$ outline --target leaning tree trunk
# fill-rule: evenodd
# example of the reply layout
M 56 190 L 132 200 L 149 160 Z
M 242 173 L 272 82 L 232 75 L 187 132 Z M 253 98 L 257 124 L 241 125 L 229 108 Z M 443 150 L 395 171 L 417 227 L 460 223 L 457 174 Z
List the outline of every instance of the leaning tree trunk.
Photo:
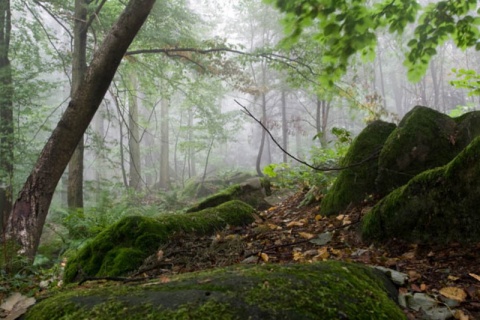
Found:
M 23 254 L 32 262 L 39 243 L 40 237 L 55 188 L 75 149 L 81 139 L 100 104 L 115 74 L 124 54 L 150 12 L 155 0 L 130 0 L 127 6 L 117 21 L 112 27 L 101 46 L 95 53 L 89 67 L 81 84 L 74 94 L 66 110 L 43 149 L 32 171 L 18 197 L 14 205 L 10 221 L 10 235 L 20 247 L 19 253 Z

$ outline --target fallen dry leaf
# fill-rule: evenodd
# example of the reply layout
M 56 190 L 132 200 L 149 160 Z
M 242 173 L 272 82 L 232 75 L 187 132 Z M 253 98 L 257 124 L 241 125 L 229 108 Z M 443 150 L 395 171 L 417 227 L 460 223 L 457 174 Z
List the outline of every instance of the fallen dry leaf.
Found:
M 456 310 L 455 314 L 454 315 L 455 319 L 462 320 L 468 320 L 470 319 L 468 315 L 464 315 L 466 314 L 461 310 Z
M 322 219 L 324 217 L 322 215 L 318 214 L 315 216 L 315 220 L 318 221 Z
M 466 299 L 467 295 L 465 291 L 463 289 L 455 287 L 445 287 L 439 290 L 440 294 L 450 299 L 457 301 L 462 302 Z
M 310 233 L 304 232 L 300 232 L 298 233 L 302 238 L 307 239 L 311 239 L 315 237 L 315 235 Z
M 264 262 L 268 262 L 269 261 L 269 257 L 265 252 L 264 254 L 263 252 L 259 254 L 261 258 Z
M 472 273 L 469 273 L 469 275 L 478 281 L 480 281 L 480 276 L 476 274 Z
M 299 261 L 304 259 L 304 257 L 302 253 L 298 251 L 294 251 L 293 254 L 293 260 L 295 261 Z
M 298 227 L 304 226 L 304 223 L 300 221 L 293 221 L 289 222 L 286 226 L 290 228 L 294 226 L 300 226 Z
M 447 277 L 449 279 L 447 280 L 456 281 L 460 278 L 452 275 L 450 275 Z

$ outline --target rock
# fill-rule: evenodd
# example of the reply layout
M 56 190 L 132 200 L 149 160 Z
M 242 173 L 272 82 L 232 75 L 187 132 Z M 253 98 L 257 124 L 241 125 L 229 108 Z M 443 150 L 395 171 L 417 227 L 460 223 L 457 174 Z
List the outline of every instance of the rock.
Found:
M 196 212 L 208 208 L 214 207 L 231 200 L 240 200 L 250 205 L 258 210 L 263 210 L 269 208 L 270 204 L 264 199 L 269 193 L 270 186 L 268 180 L 256 177 L 257 178 L 252 178 L 242 183 L 231 186 L 201 201 L 187 210 L 186 212 Z
M 396 129 L 390 134 L 383 147 L 378 160 L 378 174 L 376 180 L 376 186 L 381 195 L 385 195 L 408 182 L 412 178 L 423 171 L 444 165 L 453 159 L 461 149 L 457 144 L 453 142 L 456 132 L 456 122 L 448 116 L 435 110 L 425 107 L 417 106 L 409 112 L 403 118 Z
M 399 272 L 395 270 L 387 268 L 380 266 L 375 266 L 374 268 L 382 272 L 390 279 L 391 279 L 394 284 L 398 286 L 403 286 L 406 282 L 408 278 L 408 275 L 404 273 Z
M 255 210 L 249 205 L 237 200 L 233 200 L 222 204 L 214 208 L 209 208 L 195 213 L 170 215 L 163 215 L 156 218 L 137 216 L 126 217 L 97 235 L 93 240 L 88 243 L 73 257 L 69 259 L 65 271 L 65 282 L 71 282 L 76 280 L 80 277 L 91 276 L 118 276 L 137 269 L 147 257 L 155 253 L 160 246 L 165 243 L 177 232 L 184 232 L 202 235 L 210 234 L 229 225 L 234 226 L 246 225 L 254 221 L 253 215 Z
M 362 235 L 365 240 L 383 241 L 387 239 L 397 238 L 416 242 L 437 243 L 443 243 L 454 241 L 468 242 L 480 240 L 480 214 L 478 210 L 478 200 L 480 196 L 480 137 L 477 137 L 459 154 L 451 162 L 444 166 L 423 172 L 412 179 L 405 185 L 395 190 L 375 205 L 371 211 L 364 216 L 362 224 Z
M 26 319 L 194 319 L 341 319 L 407 319 L 396 303 L 396 289 L 383 274 L 362 265 L 333 261 L 308 264 L 300 264 L 284 266 L 270 264 L 262 266 L 236 266 L 154 280 L 144 283 L 135 283 L 119 285 L 115 283 L 110 285 L 104 283 L 93 289 L 93 283 L 86 287 L 70 288 L 40 302 L 27 312 Z
M 374 121 L 363 130 L 353 142 L 346 155 L 339 165 L 345 167 L 362 162 L 365 163 L 341 171 L 338 176 L 332 187 L 322 200 L 320 213 L 323 215 L 331 215 L 336 214 L 345 209 L 351 204 L 359 204 L 369 195 L 377 192 L 375 185 L 375 180 L 377 176 L 378 162 L 378 154 L 390 133 L 395 129 L 396 125 L 380 121 Z

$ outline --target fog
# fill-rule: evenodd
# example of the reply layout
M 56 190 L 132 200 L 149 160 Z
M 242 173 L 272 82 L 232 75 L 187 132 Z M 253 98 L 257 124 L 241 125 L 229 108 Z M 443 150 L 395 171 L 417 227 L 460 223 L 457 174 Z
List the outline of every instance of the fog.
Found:
M 158 4 L 148 23 L 131 49 L 175 49 L 175 51 L 132 55 L 126 56 L 110 89 L 85 137 L 84 187 L 86 202 L 94 204 L 102 190 L 117 192 L 131 187 L 132 175 L 139 174 L 140 183 L 135 189 L 148 193 L 159 193 L 184 187 L 189 180 L 223 175 L 227 172 L 244 171 L 260 175 L 265 166 L 272 163 L 287 163 L 292 167 L 299 164 L 279 148 L 277 143 L 295 157 L 310 163 L 313 148 L 334 148 L 336 137 L 330 132 L 334 128 L 342 128 L 355 135 L 371 121 L 378 119 L 395 122 L 416 105 L 424 105 L 446 113 L 474 110 L 479 98 L 468 95 L 468 91 L 452 86 L 451 81 L 457 78 L 452 69 L 477 69 L 480 62 L 478 54 L 471 50 L 461 51 L 449 42 L 442 44 L 424 76 L 418 83 L 408 82 L 404 63 L 407 40 L 388 33 L 379 33 L 375 58 L 370 62 L 354 56 L 348 71 L 333 88 L 323 87 L 319 81 L 322 48 L 307 29 L 295 47 L 286 50 L 279 46 L 284 36 L 280 13 L 259 1 L 176 1 Z M 67 10 L 53 6 L 16 8 L 14 12 L 14 55 L 11 62 L 20 70 L 37 70 L 27 79 L 16 77 L 19 87 L 35 81 L 32 98 L 20 97 L 15 107 L 19 143 L 16 182 L 17 189 L 21 186 L 42 146 L 67 104 L 70 90 L 72 43 L 68 29 L 72 22 Z M 92 54 L 108 28 L 116 8 L 111 4 L 101 10 L 109 10 L 105 17 L 100 14 L 89 35 L 88 58 Z M 66 195 L 66 177 L 58 186 L 56 202 L 63 203 Z M 269 130 L 274 140 L 265 131 L 242 107 L 246 109 Z M 216 49 L 210 53 L 199 53 L 194 50 Z M 139 164 L 131 155 L 138 152 Z M 27 45 L 36 46 L 33 54 Z M 21 26 L 25 18 L 30 24 Z

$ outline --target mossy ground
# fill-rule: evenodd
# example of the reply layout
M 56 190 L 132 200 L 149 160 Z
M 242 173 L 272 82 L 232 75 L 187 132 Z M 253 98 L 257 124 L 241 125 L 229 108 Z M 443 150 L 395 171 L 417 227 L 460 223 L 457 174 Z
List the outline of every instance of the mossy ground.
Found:
M 377 193 L 375 186 L 375 180 L 377 175 L 378 165 L 377 166 L 378 158 L 374 156 L 382 147 L 386 139 L 395 128 L 394 124 L 388 123 L 381 121 L 375 121 L 366 127 L 353 142 L 347 154 L 341 163 L 341 166 L 347 166 L 361 162 L 370 159 L 361 165 L 349 168 L 341 171 L 334 184 L 322 201 L 321 210 L 321 215 L 332 215 L 344 210 L 351 204 L 357 204 L 364 200 L 367 196 L 373 193 Z
M 330 261 L 319 263 L 284 266 L 268 265 L 251 267 L 239 266 L 197 273 L 186 274 L 174 277 L 170 283 L 152 282 L 140 285 L 114 285 L 89 289 L 78 288 L 66 291 L 37 304 L 28 312 L 26 319 L 200 319 L 386 319 L 406 319 L 403 313 L 393 301 L 396 290 L 384 276 L 376 273 L 368 267 L 347 263 Z
M 167 215 L 156 218 L 152 218 L 137 216 L 126 217 L 101 233 L 82 248 L 77 255 L 70 259 L 65 270 L 65 279 L 67 283 L 73 281 L 79 276 L 117 276 L 133 270 L 141 265 L 143 259 L 156 252 L 159 246 L 163 244 L 177 232 L 184 232 L 202 235 L 212 233 L 229 225 L 237 226 L 249 224 L 254 221 L 253 214 L 255 210 L 250 206 L 240 201 L 234 200 L 222 204 L 216 207 L 203 210 L 198 212 L 173 215 Z
M 395 190 L 377 204 L 363 219 L 362 234 L 365 239 L 381 241 L 388 239 L 397 238 L 419 242 L 432 242 L 443 243 L 453 241 L 480 241 L 480 215 L 478 209 L 478 200 L 480 196 L 480 137 L 475 140 L 447 165 L 421 173 L 414 178 L 406 185 Z

